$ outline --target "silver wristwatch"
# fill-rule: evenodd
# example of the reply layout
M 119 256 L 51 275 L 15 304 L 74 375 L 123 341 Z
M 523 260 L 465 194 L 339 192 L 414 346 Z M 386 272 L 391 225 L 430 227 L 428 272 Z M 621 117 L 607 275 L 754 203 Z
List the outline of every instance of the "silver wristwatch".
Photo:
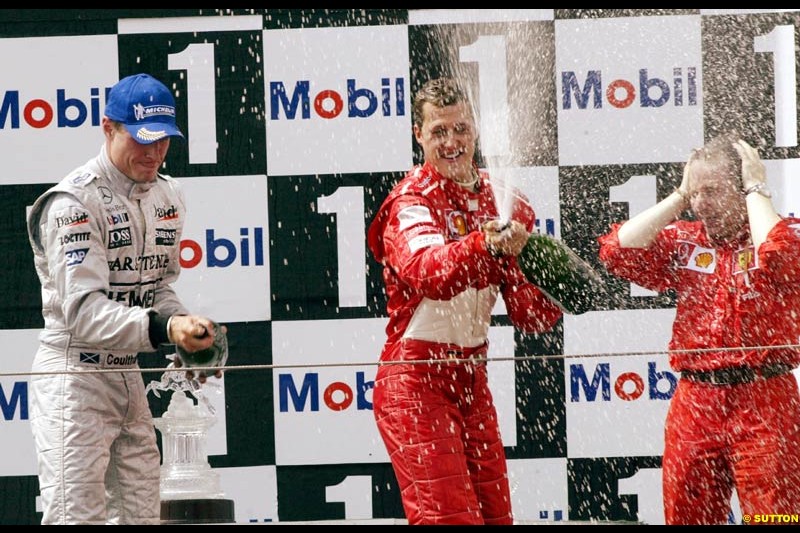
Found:
M 766 186 L 765 182 L 760 182 L 751 186 L 744 191 L 746 196 L 752 193 L 757 193 L 767 198 L 771 198 L 771 192 Z

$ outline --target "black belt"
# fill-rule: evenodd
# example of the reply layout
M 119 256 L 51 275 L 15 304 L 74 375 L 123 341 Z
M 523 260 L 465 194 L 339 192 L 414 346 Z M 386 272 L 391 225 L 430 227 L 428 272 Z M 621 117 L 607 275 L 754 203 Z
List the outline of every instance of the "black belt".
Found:
M 681 371 L 681 377 L 696 382 L 707 383 L 717 385 L 733 385 L 751 383 L 759 379 L 767 379 L 786 374 L 793 371 L 794 367 L 787 364 L 772 364 L 756 368 L 748 367 L 733 367 L 707 371 L 685 370 Z

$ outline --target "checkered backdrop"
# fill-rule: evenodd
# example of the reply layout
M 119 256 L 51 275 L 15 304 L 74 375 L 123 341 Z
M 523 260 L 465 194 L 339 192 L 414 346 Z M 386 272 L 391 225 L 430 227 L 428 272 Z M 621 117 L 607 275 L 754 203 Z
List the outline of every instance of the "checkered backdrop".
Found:
M 596 267 L 597 235 L 666 196 L 677 185 L 688 152 L 722 130 L 735 129 L 761 151 L 780 213 L 798 212 L 797 63 L 798 12 L 738 10 L 0 10 L 0 161 L 0 237 L 8 262 L 0 279 L 0 340 L 5 350 L 0 365 L 0 524 L 38 523 L 40 516 L 35 454 L 29 426 L 28 375 L 42 322 L 40 294 L 25 231 L 25 210 L 42 191 L 97 152 L 102 142 L 99 123 L 107 91 L 120 77 L 142 71 L 154 74 L 174 90 L 186 143 L 173 143 L 164 171 L 183 181 L 189 206 L 177 290 L 192 310 L 228 325 L 231 365 L 251 368 L 230 371 L 207 392 L 219 417 L 209 433 L 208 456 L 240 523 L 344 519 L 402 519 L 397 486 L 372 417 L 372 386 L 386 321 L 380 270 L 365 248 L 365 229 L 394 182 L 421 156 L 411 134 L 411 95 L 429 77 L 455 73 L 469 81 L 481 132 L 479 158 L 484 167 L 515 182 L 532 199 L 541 231 L 556 235 Z M 490 373 L 508 456 L 515 514 L 518 521 L 617 520 L 663 523 L 660 481 L 663 419 L 677 379 L 664 354 L 674 313 L 672 297 L 607 277 L 616 300 L 580 316 L 566 316 L 554 331 L 537 337 L 518 334 L 498 304 L 491 329 Z M 140 356 L 144 368 L 164 368 L 166 352 Z M 168 394 L 150 398 L 155 417 L 167 409 Z

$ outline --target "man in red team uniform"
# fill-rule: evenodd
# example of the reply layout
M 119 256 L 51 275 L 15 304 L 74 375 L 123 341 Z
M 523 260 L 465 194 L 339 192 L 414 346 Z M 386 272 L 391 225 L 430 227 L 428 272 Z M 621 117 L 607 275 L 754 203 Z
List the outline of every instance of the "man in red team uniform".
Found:
M 563 316 L 560 309 L 524 277 L 515 260 L 534 226 L 534 212 L 523 196 L 517 195 L 510 221 L 499 221 L 491 177 L 479 171 L 473 161 L 477 138 L 474 118 L 466 96 L 452 79 L 429 80 L 415 96 L 413 132 L 424 153 L 425 164 L 412 168 L 386 198 L 369 229 L 368 243 L 376 260 L 382 264 L 388 302 L 387 340 L 382 352 L 373 395 L 374 414 L 398 481 L 408 524 L 511 524 L 513 520 L 505 454 L 486 371 L 487 339 L 492 310 L 499 294 L 503 296 L 510 321 L 524 332 L 545 332 Z M 429 359 L 436 363 L 415 363 Z
M 744 514 L 795 514 L 800 508 L 800 399 L 797 382 L 792 372 L 800 360 L 797 348 L 769 348 L 773 346 L 797 346 L 800 328 L 800 218 L 781 218 L 775 211 L 766 185 L 765 168 L 754 148 L 731 134 L 716 138 L 689 157 L 680 187 L 659 203 L 622 224 L 613 224 L 610 232 L 600 238 L 600 257 L 610 272 L 654 291 L 673 290 L 677 293 L 677 306 L 670 345 L 670 366 L 682 374 L 667 414 L 663 460 L 663 491 L 666 524 L 725 524 L 734 487 Z M 689 206 L 698 220 L 675 220 Z

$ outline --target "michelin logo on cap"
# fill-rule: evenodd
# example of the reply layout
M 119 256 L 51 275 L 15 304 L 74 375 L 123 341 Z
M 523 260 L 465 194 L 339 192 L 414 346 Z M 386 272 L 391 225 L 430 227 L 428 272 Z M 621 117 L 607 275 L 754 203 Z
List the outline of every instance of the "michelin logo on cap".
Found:
M 137 120 L 142 120 L 155 115 L 165 115 L 175 118 L 175 108 L 171 106 L 153 106 L 145 107 L 140 103 L 133 106 L 134 115 Z

